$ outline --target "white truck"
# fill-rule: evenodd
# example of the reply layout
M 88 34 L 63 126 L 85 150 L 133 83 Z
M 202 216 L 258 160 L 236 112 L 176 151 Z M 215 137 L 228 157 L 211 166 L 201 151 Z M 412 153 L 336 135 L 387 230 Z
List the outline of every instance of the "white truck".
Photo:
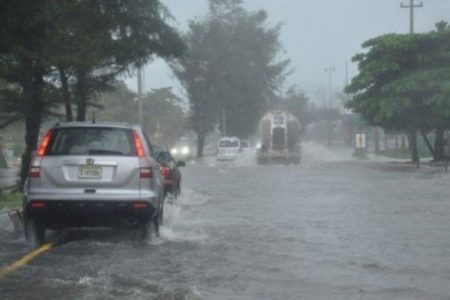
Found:
M 276 163 L 295 164 L 299 164 L 301 159 L 301 147 L 300 143 L 301 125 L 299 121 L 291 114 L 282 110 L 275 110 L 269 112 L 262 117 L 260 121 L 258 130 L 260 145 L 257 151 L 257 163 L 260 164 Z

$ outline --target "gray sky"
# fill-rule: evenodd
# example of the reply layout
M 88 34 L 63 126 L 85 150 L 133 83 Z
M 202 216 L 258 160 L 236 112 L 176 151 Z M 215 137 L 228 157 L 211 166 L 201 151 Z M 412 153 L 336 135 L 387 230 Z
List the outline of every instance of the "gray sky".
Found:
M 283 23 L 280 39 L 286 51 L 283 58 L 290 58 L 294 72 L 287 81 L 285 88 L 291 85 L 296 84 L 307 93 L 313 101 L 322 96 L 328 85 L 328 76 L 324 69 L 331 66 L 336 70 L 332 75 L 332 86 L 335 91 L 343 88 L 345 80 L 345 63 L 348 62 L 350 78 L 357 74 L 357 67 L 351 63 L 351 57 L 362 50 L 360 44 L 369 39 L 385 33 L 407 33 L 409 29 L 409 10 L 400 8 L 401 0 L 244 0 L 245 7 L 251 11 L 262 9 L 267 10 L 269 17 L 269 24 Z M 424 7 L 415 10 L 415 32 L 426 32 L 432 30 L 436 22 L 443 20 L 450 22 L 450 0 L 422 0 Z M 188 20 L 205 15 L 207 11 L 207 0 L 161 0 L 169 9 L 176 20 L 176 26 L 183 30 L 187 28 Z M 163 61 L 157 60 L 148 65 L 145 72 L 145 90 L 167 86 L 174 86 L 177 94 L 180 87 Z M 127 81 L 130 87 L 135 90 L 135 80 L 131 78 Z M 403 0 L 403 4 L 409 4 L 409 0 Z M 415 0 L 416 5 L 421 1 Z

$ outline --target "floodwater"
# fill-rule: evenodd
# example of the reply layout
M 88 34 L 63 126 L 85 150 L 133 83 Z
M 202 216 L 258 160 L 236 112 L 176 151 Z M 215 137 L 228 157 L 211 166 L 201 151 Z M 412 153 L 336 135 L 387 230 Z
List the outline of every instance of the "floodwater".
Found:
M 103 230 L 80 230 L 67 232 L 60 245 L 36 259 L 30 264 L 0 281 L 0 299 L 256 299 L 450 299 L 450 177 L 438 168 L 424 167 L 419 171 L 403 163 L 360 161 L 352 159 L 349 151 L 331 152 L 313 143 L 304 147 L 304 156 L 301 166 L 257 166 L 250 154 L 233 163 L 219 163 L 211 158 L 189 164 L 183 171 L 183 192 L 177 202 L 165 207 L 165 221 L 160 238 L 142 244 L 132 233 Z M 0 266 L 4 266 L 29 250 L 22 240 L 1 240 Z

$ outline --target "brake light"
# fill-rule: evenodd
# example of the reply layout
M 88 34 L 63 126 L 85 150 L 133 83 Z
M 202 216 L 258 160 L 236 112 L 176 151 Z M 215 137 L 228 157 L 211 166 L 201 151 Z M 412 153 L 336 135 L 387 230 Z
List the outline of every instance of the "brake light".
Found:
M 50 140 L 53 134 L 54 130 L 52 127 L 50 130 L 48 130 L 43 139 L 39 147 L 37 152 L 37 156 L 43 156 L 46 154 Z
M 34 178 L 39 178 L 40 176 L 40 167 L 38 166 L 32 166 L 29 171 L 29 177 Z
M 161 169 L 160 170 L 161 174 L 165 177 L 169 177 L 170 173 L 170 168 L 163 166 L 159 168 Z
M 45 207 L 45 203 L 41 201 L 34 201 L 31 203 L 31 207 L 34 208 L 43 208 Z
M 143 179 L 153 178 L 153 173 L 151 168 L 140 168 L 140 178 Z
M 133 204 L 133 207 L 136 209 L 143 209 L 148 208 L 151 206 L 147 203 L 143 202 L 137 202 Z
M 133 132 L 133 138 L 137 153 L 137 156 L 140 157 L 145 157 L 145 153 L 142 141 L 140 137 L 136 131 L 134 129 Z

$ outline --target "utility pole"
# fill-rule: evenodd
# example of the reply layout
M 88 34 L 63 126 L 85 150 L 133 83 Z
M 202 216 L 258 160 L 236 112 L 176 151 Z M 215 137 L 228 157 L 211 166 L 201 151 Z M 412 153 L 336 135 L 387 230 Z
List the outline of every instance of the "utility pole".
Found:
M 137 72 L 137 84 L 138 102 L 138 121 L 140 126 L 142 126 L 143 117 L 143 113 L 142 94 L 142 71 L 141 67 L 138 67 Z
M 346 70 L 345 74 L 346 78 L 345 76 L 346 80 L 345 78 L 346 82 L 345 83 L 347 87 L 349 84 L 349 74 L 348 67 L 348 63 L 346 60 L 345 65 L 345 70 Z
M 222 136 L 226 136 L 226 113 L 225 108 L 223 105 L 222 112 Z
M 332 119 L 331 121 L 332 115 L 331 117 L 332 111 L 332 73 L 336 71 L 337 70 L 333 67 L 327 67 L 329 68 L 325 68 L 325 72 L 329 73 L 328 74 L 328 87 L 329 91 L 328 100 L 328 109 L 326 114 L 328 115 L 327 118 L 327 144 L 330 146 L 332 143 Z
M 420 157 L 417 150 L 417 131 L 412 130 L 410 133 L 410 140 L 409 138 L 410 143 L 409 144 L 411 148 L 411 150 L 413 161 L 415 161 L 417 165 L 417 169 L 421 168 L 420 167 Z M 423 7 L 423 3 L 422 2 L 419 4 L 415 4 L 415 0 L 410 0 L 410 4 L 405 6 L 402 2 L 400 6 L 402 8 L 409 8 L 410 10 L 410 34 L 414 34 L 414 9 Z
M 414 9 L 423 7 L 423 2 L 422 2 L 419 4 L 415 4 L 415 0 L 410 0 L 410 4 L 408 5 L 401 3 L 401 8 L 409 8 L 410 10 L 410 32 L 411 34 L 414 33 Z
M 328 98 L 329 96 L 328 102 L 329 102 L 327 107 L 331 109 L 332 97 L 332 73 L 336 71 L 337 70 L 333 67 L 328 67 L 330 68 L 325 68 L 325 72 L 327 72 L 329 76 L 328 81 L 328 85 L 329 93 Z

